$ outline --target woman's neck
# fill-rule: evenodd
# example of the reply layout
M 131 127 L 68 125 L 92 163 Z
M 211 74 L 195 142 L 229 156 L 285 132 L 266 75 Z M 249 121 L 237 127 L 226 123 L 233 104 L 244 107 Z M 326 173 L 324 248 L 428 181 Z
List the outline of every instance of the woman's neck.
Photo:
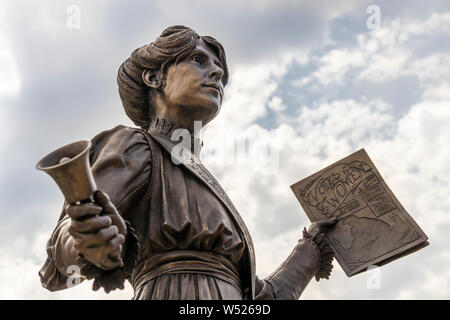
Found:
M 190 149 L 192 153 L 198 155 L 203 145 L 203 141 L 200 139 L 201 135 L 201 130 L 202 128 L 200 123 L 197 125 L 194 124 L 194 130 L 190 130 L 181 125 L 170 120 L 164 118 L 160 116 L 154 116 L 150 122 L 150 125 L 148 131 L 152 133 L 156 133 L 161 134 L 165 136 L 174 142 L 181 142 L 186 147 Z M 184 141 L 186 137 L 188 141 Z

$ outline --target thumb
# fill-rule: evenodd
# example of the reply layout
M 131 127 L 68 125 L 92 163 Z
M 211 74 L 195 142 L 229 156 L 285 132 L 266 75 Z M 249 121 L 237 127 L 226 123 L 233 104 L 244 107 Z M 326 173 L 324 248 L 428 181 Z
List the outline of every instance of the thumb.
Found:
M 328 225 L 334 225 L 337 221 L 338 219 L 335 217 L 333 217 L 329 219 L 326 221 L 330 224 Z
M 332 217 L 332 218 L 324 220 L 323 220 L 319 222 L 321 227 L 323 228 L 323 227 L 327 228 L 325 227 L 330 227 L 336 224 L 337 220 L 337 218 L 336 217 Z
M 110 200 L 109 196 L 104 192 L 98 189 L 94 194 L 94 201 L 103 208 L 103 215 L 109 215 L 112 220 L 112 224 L 114 225 L 119 229 L 119 233 L 126 237 L 127 231 L 126 223 L 120 215 L 117 208 L 115 206 Z
M 94 200 L 98 205 L 102 206 L 106 214 L 107 213 L 114 213 L 115 211 L 113 206 L 108 195 L 104 192 L 100 190 L 97 190 L 94 194 Z

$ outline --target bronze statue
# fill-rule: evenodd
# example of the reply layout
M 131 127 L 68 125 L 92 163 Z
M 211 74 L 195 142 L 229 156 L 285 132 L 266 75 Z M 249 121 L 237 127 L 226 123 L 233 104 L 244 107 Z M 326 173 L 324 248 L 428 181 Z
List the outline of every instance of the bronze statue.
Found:
M 222 188 L 200 162 L 175 164 L 171 158 L 171 149 L 176 142 L 170 139 L 175 129 L 187 129 L 192 136 L 192 146 L 196 151 L 203 145 L 194 134 L 194 121 L 201 121 L 204 126 L 218 115 L 222 103 L 223 93 L 229 77 L 224 49 L 218 41 L 208 36 L 200 36 L 192 29 L 182 26 L 170 26 L 154 42 L 134 50 L 130 57 L 120 66 L 117 78 L 120 96 L 126 113 L 139 128 L 120 126 L 100 133 L 92 139 L 88 157 L 97 190 L 90 201 L 66 202 L 57 225 L 47 245 L 48 258 L 39 273 L 43 286 L 52 291 L 67 288 L 68 266 L 79 265 L 83 276 L 94 281 L 93 290 L 103 287 L 106 292 L 122 287 L 126 279 L 134 287 L 134 299 L 298 299 L 311 278 L 328 278 L 332 268 L 333 253 L 322 232 L 335 223 L 335 219 L 318 221 L 303 231 L 303 236 L 285 262 L 269 277 L 261 279 L 256 276 L 254 251 L 250 235 L 242 219 Z

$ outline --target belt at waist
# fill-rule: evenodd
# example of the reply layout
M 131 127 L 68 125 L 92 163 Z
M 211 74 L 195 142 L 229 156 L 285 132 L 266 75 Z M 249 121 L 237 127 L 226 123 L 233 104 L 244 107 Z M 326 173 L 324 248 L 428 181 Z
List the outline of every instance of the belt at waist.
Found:
M 138 272 L 133 276 L 132 283 L 133 287 L 136 291 L 145 283 L 155 278 L 165 274 L 186 273 L 196 273 L 209 275 L 218 278 L 231 284 L 241 290 L 241 283 L 239 273 L 235 265 L 225 257 L 216 253 L 190 250 L 176 250 L 152 255 L 150 258 L 139 262 L 135 270 Z

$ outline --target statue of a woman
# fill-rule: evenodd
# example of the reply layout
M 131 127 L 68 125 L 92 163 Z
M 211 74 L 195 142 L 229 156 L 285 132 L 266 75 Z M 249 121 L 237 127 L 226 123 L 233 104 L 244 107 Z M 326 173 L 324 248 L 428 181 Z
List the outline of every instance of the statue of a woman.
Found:
M 48 258 L 39 273 L 44 287 L 52 291 L 68 288 L 69 266 L 79 265 L 83 276 L 94 281 L 93 290 L 103 287 L 106 292 L 123 287 L 125 279 L 131 282 L 137 299 L 298 299 L 311 278 L 328 278 L 332 267 L 333 253 L 323 235 L 323 229 L 332 225 L 334 220 L 315 222 L 310 226 L 285 262 L 269 277 L 260 280 L 255 274 L 255 259 L 252 241 L 244 222 L 221 187 L 201 163 L 173 163 L 170 152 L 175 143 L 170 137 L 175 129 L 186 129 L 192 136 L 192 153 L 198 152 L 202 144 L 194 134 L 194 120 L 205 125 L 218 115 L 222 102 L 224 88 L 229 78 L 224 49 L 220 43 L 211 37 L 198 35 L 195 31 L 183 26 L 173 26 L 166 29 L 154 42 L 135 50 L 121 66 L 118 73 L 119 92 L 126 113 L 139 128 L 121 126 L 102 132 L 92 139 L 90 162 L 98 190 L 94 195 L 95 202 L 78 205 L 65 205 L 47 247 Z

